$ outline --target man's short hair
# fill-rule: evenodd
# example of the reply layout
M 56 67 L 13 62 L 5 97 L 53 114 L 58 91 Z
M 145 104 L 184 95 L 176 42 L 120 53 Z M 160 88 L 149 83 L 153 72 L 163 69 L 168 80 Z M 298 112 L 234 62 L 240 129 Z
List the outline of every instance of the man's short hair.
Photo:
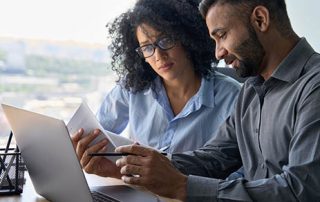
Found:
M 199 5 L 199 8 L 201 15 L 205 18 L 211 6 L 213 6 L 217 4 L 229 4 L 245 8 L 243 11 L 246 12 L 247 10 L 248 14 L 252 14 L 251 13 L 255 7 L 260 5 L 266 7 L 269 11 L 270 18 L 272 21 L 277 27 L 281 33 L 286 34 L 290 33 L 292 30 L 290 22 L 287 11 L 285 0 L 202 0 Z

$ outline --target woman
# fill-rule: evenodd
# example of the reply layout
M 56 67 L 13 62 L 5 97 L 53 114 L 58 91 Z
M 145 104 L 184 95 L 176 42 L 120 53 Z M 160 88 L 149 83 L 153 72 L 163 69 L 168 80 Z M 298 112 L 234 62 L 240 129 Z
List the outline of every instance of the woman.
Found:
M 97 116 L 101 124 L 105 129 L 116 133 L 121 133 L 129 123 L 130 138 L 140 143 L 171 153 L 192 150 L 203 146 L 215 133 L 222 122 L 228 117 L 232 110 L 241 86 L 234 80 L 221 74 L 214 72 L 214 65 L 217 61 L 213 57 L 214 43 L 209 37 L 206 25 L 197 9 L 198 1 L 194 0 L 138 0 L 133 9 L 123 14 L 108 26 L 112 42 L 111 47 L 113 68 L 120 77 L 118 84 L 106 97 L 99 110 Z M 81 131 L 73 137 L 73 141 L 77 148 L 77 153 L 80 159 L 88 146 L 88 139 L 80 140 Z M 89 148 L 90 152 L 102 151 L 108 143 L 102 142 L 92 148 Z M 90 158 L 81 162 L 87 172 L 101 173 L 94 171 L 90 165 Z

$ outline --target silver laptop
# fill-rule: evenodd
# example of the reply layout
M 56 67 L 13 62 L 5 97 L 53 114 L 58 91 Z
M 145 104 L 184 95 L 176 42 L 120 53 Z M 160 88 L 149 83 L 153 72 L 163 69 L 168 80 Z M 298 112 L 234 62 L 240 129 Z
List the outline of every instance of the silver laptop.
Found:
M 89 188 L 85 177 L 75 152 L 67 129 L 65 123 L 61 120 L 39 114 L 14 107 L 8 105 L 2 104 L 3 110 L 10 124 L 17 143 L 28 170 L 31 179 L 37 193 L 49 200 L 55 202 L 85 202 L 100 201 L 95 198 L 105 198 L 101 201 L 148 202 L 159 201 L 158 197 L 152 194 L 123 185 L 96 187 Z

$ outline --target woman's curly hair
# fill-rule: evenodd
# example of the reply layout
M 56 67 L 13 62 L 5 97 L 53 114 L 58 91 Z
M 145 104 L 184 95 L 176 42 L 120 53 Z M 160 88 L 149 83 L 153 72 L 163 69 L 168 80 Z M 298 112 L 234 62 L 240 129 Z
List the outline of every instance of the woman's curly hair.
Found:
M 214 52 L 215 48 L 213 40 L 210 39 L 206 25 L 198 9 L 199 0 L 138 0 L 133 8 L 122 14 L 113 21 L 107 25 L 109 36 L 112 41 L 110 47 L 112 54 L 112 70 L 116 71 L 123 86 L 129 91 L 136 92 L 149 88 L 157 75 L 147 62 L 137 54 L 135 50 L 139 45 L 136 35 L 136 30 L 138 26 L 144 23 L 165 34 L 173 37 L 180 42 L 187 52 L 193 64 L 195 73 L 204 78 L 209 78 L 212 74 L 214 70 L 213 63 L 218 63 L 214 56 Z

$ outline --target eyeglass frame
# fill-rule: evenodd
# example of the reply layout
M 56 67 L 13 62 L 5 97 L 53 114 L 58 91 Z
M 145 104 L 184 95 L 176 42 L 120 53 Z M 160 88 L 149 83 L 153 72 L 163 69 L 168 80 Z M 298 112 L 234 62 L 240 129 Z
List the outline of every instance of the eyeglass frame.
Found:
M 157 47 L 161 50 L 164 51 L 172 49 L 176 44 L 177 41 L 172 37 L 168 36 L 166 36 L 158 38 L 155 42 L 143 45 L 136 48 L 135 50 L 138 54 L 140 57 L 145 58 L 145 59 L 153 56 Z M 173 41 L 173 42 L 172 46 L 168 48 L 164 48 L 159 45 L 159 42 L 164 39 L 169 39 Z M 153 50 L 152 54 L 149 56 L 145 57 L 142 50 L 141 49 L 147 46 L 151 46 L 150 45 L 152 46 Z

